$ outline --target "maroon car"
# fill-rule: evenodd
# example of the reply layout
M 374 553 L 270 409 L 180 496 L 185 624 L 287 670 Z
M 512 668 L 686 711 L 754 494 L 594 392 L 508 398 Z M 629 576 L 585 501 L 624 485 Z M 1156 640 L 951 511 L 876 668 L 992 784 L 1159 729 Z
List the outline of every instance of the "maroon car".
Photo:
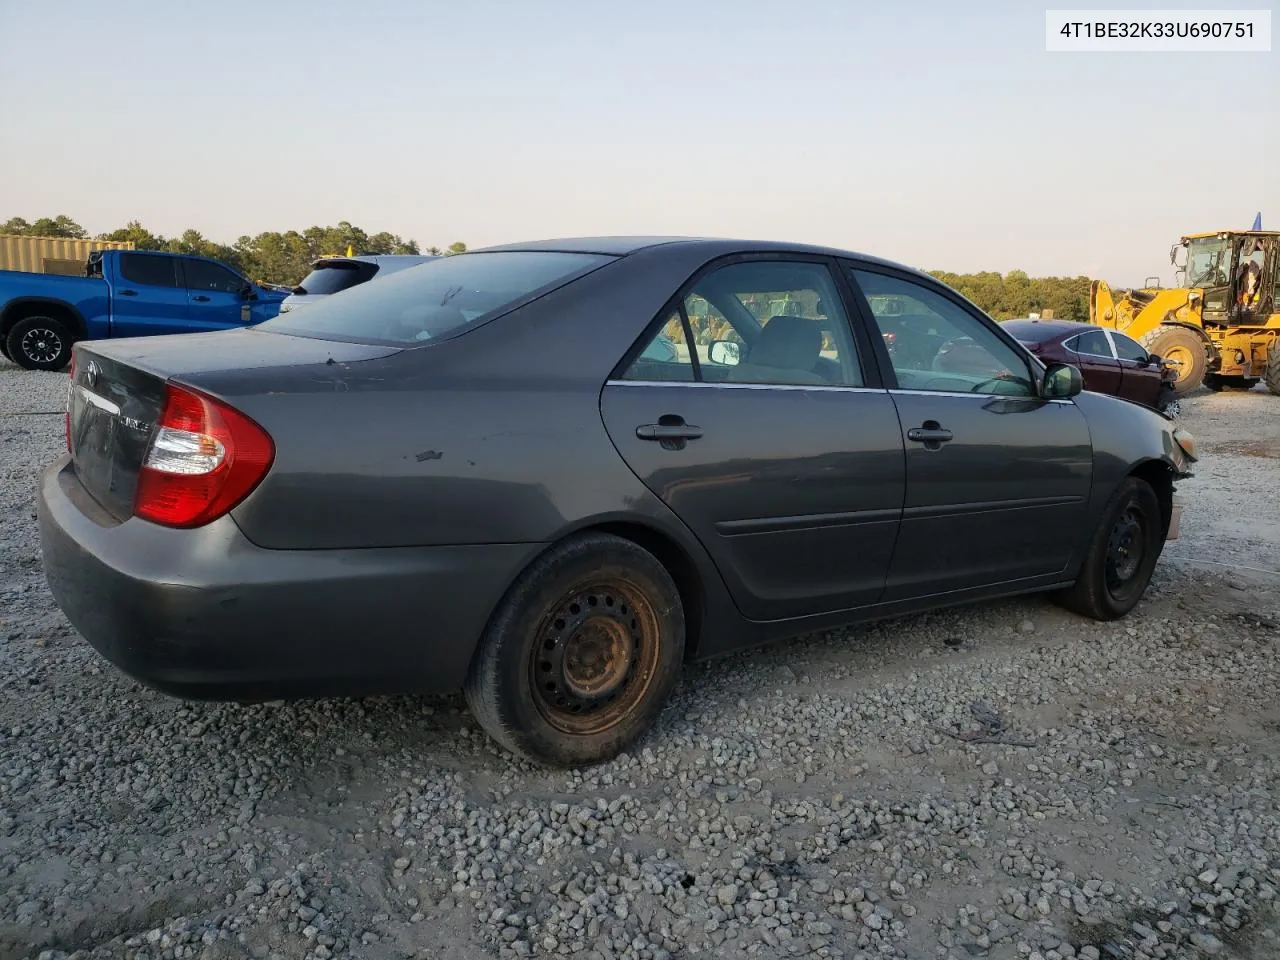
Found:
M 1015 319 L 1001 325 L 1042 361 L 1070 363 L 1081 369 L 1085 390 L 1112 395 L 1145 405 L 1172 416 L 1178 413 L 1178 400 L 1174 390 L 1175 374 L 1160 358 L 1150 354 L 1137 341 L 1116 331 L 1092 325 L 1064 320 Z

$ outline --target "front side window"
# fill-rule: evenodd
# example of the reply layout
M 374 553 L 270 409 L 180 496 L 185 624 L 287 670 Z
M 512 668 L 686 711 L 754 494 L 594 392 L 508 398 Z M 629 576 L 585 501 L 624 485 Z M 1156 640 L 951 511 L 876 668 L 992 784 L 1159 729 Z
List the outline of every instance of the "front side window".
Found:
M 1144 347 L 1136 341 L 1124 335 L 1113 332 L 1111 335 L 1118 358 L 1122 360 L 1138 362 L 1145 362 L 1148 357 L 1148 353 Z
M 210 261 L 192 258 L 184 260 L 184 268 L 187 289 L 195 291 L 207 291 L 233 293 L 239 292 L 244 285 L 244 281 L 230 270 Z
M 455 334 L 529 299 L 547 293 L 617 258 L 606 255 L 542 251 L 493 251 L 461 254 L 432 260 L 418 268 L 396 272 L 373 283 L 364 283 L 343 292 L 342 296 L 324 298 L 304 311 L 286 313 L 258 325 L 259 330 L 318 338 L 413 345 Z
M 1191 240 L 1188 244 L 1186 272 L 1189 287 L 1204 287 L 1223 286 L 1227 284 L 1230 259 L 1230 245 L 1226 239 L 1213 237 Z
M 700 280 L 684 302 L 694 334 L 703 379 L 735 383 L 810 386 L 860 386 L 864 383 L 849 324 L 832 274 L 825 265 L 807 262 L 753 261 L 734 263 L 715 270 Z
M 175 288 L 179 286 L 176 269 L 178 257 L 124 253 L 120 257 L 119 266 L 121 277 L 130 284 Z
M 1092 330 L 1084 333 L 1067 342 L 1067 347 L 1077 354 L 1096 357 L 1112 358 L 1113 354 L 1105 334 L 1100 330 Z
M 884 338 L 900 388 L 944 392 L 967 392 L 1008 396 L 1034 396 L 1036 392 L 1026 357 L 996 334 L 976 316 L 933 289 L 917 282 L 854 268 L 850 276 L 867 301 L 868 309 Z

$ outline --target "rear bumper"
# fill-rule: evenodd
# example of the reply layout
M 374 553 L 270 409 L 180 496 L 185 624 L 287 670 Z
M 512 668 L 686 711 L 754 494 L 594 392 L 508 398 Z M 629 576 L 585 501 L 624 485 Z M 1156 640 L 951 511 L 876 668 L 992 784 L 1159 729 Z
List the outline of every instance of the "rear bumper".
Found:
M 96 508 L 64 457 L 47 468 L 41 481 L 37 512 L 46 574 L 52 594 L 72 624 L 101 655 L 134 678 L 176 696 L 205 699 L 258 699 L 297 696 L 451 692 L 461 687 L 473 652 L 493 608 L 512 579 L 540 545 L 499 545 L 351 550 L 268 551 L 249 543 L 229 516 L 197 530 L 170 530 L 136 519 L 117 524 Z

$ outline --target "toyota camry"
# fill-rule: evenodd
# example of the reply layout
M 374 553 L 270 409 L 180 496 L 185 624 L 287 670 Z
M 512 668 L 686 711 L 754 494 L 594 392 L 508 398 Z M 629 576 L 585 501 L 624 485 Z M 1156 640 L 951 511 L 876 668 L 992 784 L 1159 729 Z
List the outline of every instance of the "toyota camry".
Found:
M 1015 594 L 1044 592 L 1088 618 L 1122 618 L 1142 597 L 1167 537 L 1176 536 L 1174 486 L 1196 459 L 1194 438 L 1154 410 L 1082 390 L 1078 368 L 1040 361 L 966 299 L 926 274 L 871 256 L 805 245 L 684 238 L 593 238 L 501 246 L 431 261 L 244 330 L 80 343 L 74 348 L 66 416 L 66 453 L 43 473 L 38 510 L 47 577 L 57 601 L 84 638 L 123 671 L 176 697 L 238 699 L 462 691 L 482 728 L 511 751 L 547 764 L 576 766 L 612 758 L 652 726 L 685 663 L 815 629 Z

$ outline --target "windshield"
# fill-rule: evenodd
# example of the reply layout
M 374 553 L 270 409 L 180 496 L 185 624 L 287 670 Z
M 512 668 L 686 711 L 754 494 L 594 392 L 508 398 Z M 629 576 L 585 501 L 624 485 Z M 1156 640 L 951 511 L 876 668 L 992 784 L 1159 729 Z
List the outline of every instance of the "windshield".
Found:
M 371 279 L 378 270 L 377 264 L 361 261 L 330 261 L 317 263 L 311 273 L 293 289 L 293 293 L 301 295 L 327 295 L 339 292 Z
M 1229 244 L 1225 239 L 1215 237 L 1211 238 L 1195 239 L 1188 242 L 1187 267 L 1186 265 L 1188 287 L 1204 287 L 1223 286 L 1227 284 L 1230 253 Z
M 404 270 L 348 291 L 344 296 L 325 299 L 299 313 L 285 313 L 258 326 L 263 330 L 321 338 L 402 344 L 419 343 L 452 334 L 516 304 L 542 294 L 616 258 L 602 255 L 536 251 L 500 251 L 469 253 L 439 258 L 412 270 Z

